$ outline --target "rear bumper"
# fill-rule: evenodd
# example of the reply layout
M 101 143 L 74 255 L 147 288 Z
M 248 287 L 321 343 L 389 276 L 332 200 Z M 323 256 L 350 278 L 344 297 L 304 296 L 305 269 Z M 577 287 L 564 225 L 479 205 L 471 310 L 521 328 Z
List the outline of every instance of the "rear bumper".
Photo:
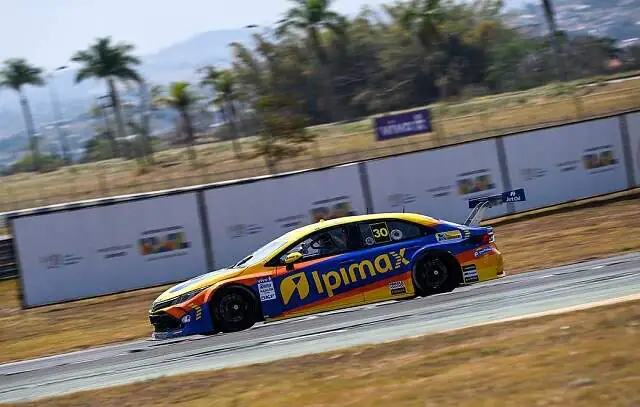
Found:
M 172 312 L 171 308 L 165 309 L 155 312 L 149 314 L 149 320 L 154 329 L 151 336 L 154 339 L 168 339 L 200 334 L 207 334 L 212 333 L 214 329 L 208 307 L 204 306 L 193 309 L 186 313 L 180 308 L 180 313 Z M 184 314 L 179 318 L 171 314 Z

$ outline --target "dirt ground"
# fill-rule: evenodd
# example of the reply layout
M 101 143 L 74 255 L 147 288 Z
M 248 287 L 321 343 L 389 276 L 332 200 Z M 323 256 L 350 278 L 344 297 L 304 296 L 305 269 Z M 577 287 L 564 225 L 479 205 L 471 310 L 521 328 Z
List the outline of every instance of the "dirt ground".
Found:
M 24 406 L 118 406 L 216 406 L 251 407 L 272 406 L 461 406 L 636 406 L 640 404 L 640 367 L 637 348 L 640 341 L 640 300 L 557 315 L 484 326 L 392 342 L 380 345 L 360 347 L 244 367 L 170 377 L 124 386 L 72 394 L 58 398 L 34 402 Z
M 147 313 L 152 300 L 167 287 L 150 289 L 28 310 L 20 310 L 15 279 L 0 282 L 0 355 L 0 363 L 135 339 L 150 336 L 152 328 L 147 319 Z M 507 274 L 515 274 L 538 269 L 640 250 L 640 198 L 595 207 L 579 209 L 496 226 L 495 230 L 498 247 L 503 253 Z

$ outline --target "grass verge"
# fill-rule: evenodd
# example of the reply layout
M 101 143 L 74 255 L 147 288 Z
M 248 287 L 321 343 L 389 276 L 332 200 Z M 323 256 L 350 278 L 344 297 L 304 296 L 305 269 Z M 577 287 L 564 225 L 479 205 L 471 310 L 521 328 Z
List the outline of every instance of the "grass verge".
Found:
M 250 366 L 157 379 L 135 384 L 79 393 L 30 403 L 24 406 L 210 406 L 274 406 L 278 405 L 315 406 L 488 406 L 492 405 L 627 406 L 640 404 L 640 368 L 637 357 L 637 347 L 640 334 L 640 300 L 621 303 L 556 315 L 463 329 L 447 333 L 412 338 L 379 345 L 365 346 Z
M 640 79 L 632 79 L 624 82 L 603 84 L 571 90 L 567 85 L 555 84 L 522 92 L 473 98 L 465 102 L 434 106 L 435 127 L 445 132 L 437 135 L 432 133 L 381 142 L 376 141 L 370 119 L 347 123 L 320 126 L 310 129 L 319 137 L 307 153 L 295 159 L 283 160 L 276 170 L 282 172 L 362 160 L 488 137 L 547 125 L 567 122 L 640 108 Z M 269 174 L 262 159 L 235 159 L 229 142 L 218 142 L 197 146 L 198 162 L 196 168 L 190 164 L 185 150 L 180 148 L 161 151 L 155 155 L 156 165 L 140 170 L 134 161 L 112 160 L 69 167 L 45 174 L 18 174 L 2 178 L 0 185 L 0 212 L 71 201 L 159 190 Z M 241 144 L 244 151 L 253 150 L 256 139 L 246 138 Z M 574 90 L 578 92 L 577 98 L 572 95 Z
M 4 350 L 0 354 L 0 363 L 135 339 L 149 336 L 151 331 L 147 318 L 147 310 L 153 299 L 167 286 L 21 311 L 17 298 L 17 279 L 0 281 L 0 347 Z M 633 199 L 565 211 L 495 226 L 498 246 L 503 253 L 507 272 L 513 274 L 634 251 L 640 250 L 640 237 L 636 234 L 640 227 L 640 200 Z

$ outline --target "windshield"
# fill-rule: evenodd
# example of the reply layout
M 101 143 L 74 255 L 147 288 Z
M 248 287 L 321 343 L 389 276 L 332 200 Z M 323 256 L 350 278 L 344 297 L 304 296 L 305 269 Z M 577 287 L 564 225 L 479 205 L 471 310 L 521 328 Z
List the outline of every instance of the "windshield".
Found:
M 254 252 L 250 255 L 244 258 L 234 265 L 233 268 L 242 267 L 246 267 L 251 266 L 258 263 L 262 261 L 278 249 L 283 246 L 288 242 L 288 238 L 286 234 L 266 244 Z

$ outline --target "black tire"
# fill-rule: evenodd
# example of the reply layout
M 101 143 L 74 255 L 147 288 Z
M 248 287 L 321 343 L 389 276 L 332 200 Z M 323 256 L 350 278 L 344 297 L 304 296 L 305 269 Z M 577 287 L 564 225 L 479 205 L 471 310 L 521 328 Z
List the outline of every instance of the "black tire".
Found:
M 210 303 L 210 308 L 213 320 L 214 330 L 222 332 L 235 332 L 245 330 L 254 325 L 257 320 L 257 303 L 255 298 L 248 289 L 241 287 L 224 288 L 215 295 Z
M 452 291 L 460 285 L 461 273 L 460 268 L 457 262 L 453 257 L 442 254 L 433 254 L 429 253 L 417 262 L 414 267 L 412 273 L 413 281 L 417 296 L 425 296 Z

